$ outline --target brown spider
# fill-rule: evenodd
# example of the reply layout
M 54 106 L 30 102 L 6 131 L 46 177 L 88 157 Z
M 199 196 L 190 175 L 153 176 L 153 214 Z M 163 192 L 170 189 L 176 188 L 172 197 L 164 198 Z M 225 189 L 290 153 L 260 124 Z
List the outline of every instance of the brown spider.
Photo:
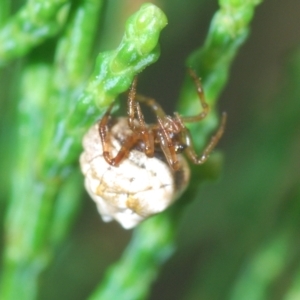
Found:
M 223 134 L 226 121 L 226 113 L 222 113 L 222 118 L 220 126 L 216 133 L 205 148 L 199 157 L 194 150 L 191 134 L 184 124 L 186 122 L 195 122 L 203 120 L 207 115 L 209 111 L 209 106 L 205 99 L 204 92 L 199 79 L 196 74 L 192 69 L 187 69 L 195 84 L 200 102 L 203 110 L 197 115 L 184 117 L 175 112 L 173 117 L 166 115 L 160 105 L 153 99 L 136 94 L 137 77 L 134 80 L 128 93 L 128 125 L 133 134 L 128 135 L 122 144 L 121 148 L 115 157 L 111 156 L 110 149 L 109 122 L 111 117 L 110 116 L 114 103 L 112 103 L 99 123 L 99 132 L 103 148 L 103 155 L 108 164 L 116 166 L 129 154 L 130 150 L 137 146 L 149 157 L 153 157 L 155 152 L 160 148 L 171 168 L 175 171 L 180 168 L 180 163 L 178 159 L 177 154 L 184 152 L 191 161 L 195 164 L 202 164 L 205 162 Z M 150 107 L 157 119 L 157 124 L 146 124 L 139 103 L 142 103 Z

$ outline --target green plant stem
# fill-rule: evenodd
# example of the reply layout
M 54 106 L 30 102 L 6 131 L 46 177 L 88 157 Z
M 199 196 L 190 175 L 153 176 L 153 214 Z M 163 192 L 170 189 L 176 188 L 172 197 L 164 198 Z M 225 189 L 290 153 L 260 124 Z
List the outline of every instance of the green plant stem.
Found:
M 239 290 L 238 295 L 247 295 L 249 289 L 248 284 L 257 291 L 256 295 L 270 292 L 272 287 L 278 286 L 279 279 L 267 270 L 263 271 L 270 278 L 262 277 L 262 282 L 255 283 L 255 269 L 251 264 L 255 264 L 258 258 L 269 252 L 273 255 L 274 263 L 283 270 L 283 274 L 290 273 L 291 261 L 297 260 L 299 250 L 297 229 L 299 225 L 299 183 L 294 183 L 298 190 L 297 196 L 292 200 L 293 206 L 286 214 L 286 219 L 277 227 L 264 245 L 259 244 L 260 239 L 265 239 L 275 219 L 282 215 L 282 208 L 290 207 L 291 200 L 287 198 L 294 189 L 290 184 L 298 178 L 297 171 L 294 167 L 297 154 L 291 155 L 290 151 L 295 145 L 299 132 L 300 88 L 297 83 L 300 75 L 300 54 L 299 49 L 295 56 L 290 60 L 287 73 L 288 77 L 283 79 L 283 88 L 275 99 L 271 99 L 272 107 L 272 118 L 266 122 L 265 118 L 253 120 L 253 124 L 247 129 L 231 149 L 231 159 L 228 163 L 237 166 L 233 172 L 224 177 L 213 197 L 220 199 L 217 214 L 221 213 L 218 217 L 218 228 L 227 228 L 220 232 L 218 237 L 219 245 L 199 269 L 199 275 L 195 277 L 187 295 L 185 295 L 184 299 L 194 299 L 198 297 L 206 299 L 223 298 L 234 279 L 237 283 L 233 288 Z M 238 153 L 247 153 L 249 146 L 249 141 L 255 140 L 255 150 L 248 161 Z M 233 248 L 227 237 L 233 235 L 235 236 Z M 206 213 L 199 216 L 206 225 L 208 220 L 203 218 Z M 262 299 L 272 299 L 277 297 L 268 296 Z M 242 266 L 241 274 L 237 275 L 237 271 Z M 227 194 L 231 199 L 224 202 Z M 240 263 L 250 254 L 245 263 Z M 212 289 L 211 286 L 218 286 L 218 289 Z M 289 106 L 286 103 L 283 99 L 288 99 Z M 260 249 L 254 254 L 253 249 Z M 271 262 L 266 261 L 266 265 Z M 251 294 L 255 296 L 255 291 Z
M 241 46 L 247 38 L 249 33 L 249 26 L 254 14 L 255 7 L 263 1 L 261 0 L 219 0 L 220 8 L 215 14 L 211 23 L 209 31 L 203 46 L 190 55 L 187 61 L 187 66 L 193 68 L 201 78 L 207 101 L 213 109 L 218 98 L 226 83 L 227 82 L 232 62 Z M 195 111 L 199 111 L 199 102 L 193 82 L 187 77 L 183 86 L 180 98 L 179 107 L 179 111 L 187 115 L 192 115 Z M 198 138 L 195 142 L 197 147 L 202 148 L 205 143 L 205 138 L 217 124 L 217 115 L 213 113 L 202 122 L 189 126 L 194 135 L 199 132 L 203 132 L 203 138 Z
M 284 297 L 283 299 L 286 300 L 298 300 L 300 297 L 300 287 L 299 289 L 300 283 L 300 272 L 299 269 L 296 275 L 293 279 L 292 285 L 290 289 Z
M 68 0 L 33 0 L 27 2 L 14 17 L 13 17 L 0 29 L 0 67 L 13 59 L 21 56 L 27 53 L 32 48 L 48 38 L 54 36 L 62 27 L 66 19 L 68 10 Z
M 9 15 L 10 9 L 10 5 L 9 0 L 1 0 L 0 3 L 0 8 L 1 6 L 0 13 L 0 28 L 5 24 Z
M 31 59 L 22 75 L 21 100 L 19 106 L 19 132 L 18 153 L 12 180 L 12 193 L 6 217 L 6 243 L 3 276 L 1 286 L 1 299 L 35 299 L 37 292 L 37 280 L 40 273 L 47 265 L 51 256 L 52 248 L 63 239 L 76 213 L 80 192 L 74 198 L 74 189 L 79 177 L 74 178 L 74 182 L 66 182 L 67 178 L 74 173 L 74 163 L 78 160 L 82 136 L 84 132 L 106 107 L 119 93 L 128 89 L 134 75 L 158 58 L 159 50 L 157 44 L 160 31 L 166 24 L 166 18 L 160 10 L 151 4 L 145 5 L 128 20 L 125 35 L 118 49 L 99 55 L 95 70 L 88 83 L 86 90 L 82 93 L 77 84 L 84 80 L 86 72 L 84 63 L 90 51 L 94 39 L 85 32 L 89 27 L 95 34 L 98 13 L 103 1 L 83 0 L 70 17 L 70 26 L 60 41 L 54 66 L 50 68 L 48 64 L 39 62 L 44 58 Z M 81 56 L 81 47 L 88 48 L 83 51 Z
M 55 65 L 54 84 L 54 88 L 61 93 L 73 90 L 81 86 L 83 81 L 86 80 L 89 69 L 90 70 L 92 63 L 91 57 L 92 50 L 95 40 L 99 18 L 102 14 L 103 0 L 83 0 L 73 7 L 69 16 L 69 21 L 66 25 L 63 36 L 60 39 L 57 48 L 54 65 Z M 68 98 L 67 104 L 68 106 L 70 101 Z
M 114 50 L 98 54 L 95 68 L 93 73 L 90 77 L 86 88 L 79 95 L 77 101 L 71 102 L 68 112 L 65 110 L 64 115 L 56 125 L 54 131 L 53 144 L 48 150 L 47 156 L 49 163 L 55 161 L 57 166 L 61 168 L 66 167 L 77 158 L 81 147 L 81 139 L 83 135 L 92 124 L 98 120 L 107 108 L 110 103 L 116 99 L 119 94 L 125 91 L 129 88 L 134 76 L 141 71 L 147 66 L 155 62 L 158 58 L 160 53 L 159 49 L 158 40 L 160 32 L 165 26 L 167 22 L 166 17 L 160 9 L 151 4 L 144 4 L 140 9 L 128 19 L 124 36 L 118 48 Z M 52 149 L 62 149 L 58 153 Z
M 288 273 L 293 273 L 291 266 L 295 263 L 299 265 L 299 245 L 298 241 L 300 190 L 296 175 L 288 174 L 289 189 L 293 191 L 292 198 L 285 194 L 282 200 L 284 208 L 288 205 L 288 210 L 284 216 L 284 221 L 280 223 L 280 230 L 276 230 L 268 243 L 258 251 L 255 257 L 249 259 L 247 266 L 244 271 L 238 278 L 232 292 L 232 299 L 238 299 L 239 295 L 248 293 L 252 289 L 251 299 L 260 299 L 273 298 L 269 294 L 272 289 L 272 287 L 276 289 L 278 277 L 288 269 Z M 260 160 L 256 159 L 256 170 L 264 170 L 256 180 L 261 181 L 268 177 L 268 182 L 264 181 L 263 186 L 268 185 L 268 190 L 272 191 L 269 207 L 274 206 L 274 199 L 276 199 L 276 195 L 282 193 L 282 187 L 279 186 L 282 181 L 282 174 L 286 173 L 286 167 L 282 169 L 281 165 L 294 165 L 294 160 L 292 156 L 287 158 L 288 149 L 294 144 L 296 139 L 299 135 L 299 118 L 298 114 L 300 107 L 300 88 L 297 83 L 300 75 L 300 50 L 298 48 L 289 59 L 288 66 L 286 72 L 287 76 L 284 80 L 284 87 L 278 95 L 277 99 L 272 101 L 273 105 L 274 116 L 272 130 L 266 128 L 262 137 L 269 135 L 268 139 L 265 139 L 263 146 L 259 153 L 265 152 Z M 291 285 L 287 290 L 286 294 L 281 298 L 287 300 L 298 299 L 300 294 L 299 285 L 300 274 L 298 269 L 291 281 Z M 260 200 L 265 198 L 268 191 L 264 191 L 263 196 L 253 195 L 250 186 L 248 192 L 244 187 L 240 187 L 248 196 L 247 203 L 256 204 L 252 199 Z M 269 252 L 272 254 L 272 263 L 268 258 L 258 266 L 258 259 Z M 274 188 L 274 177 L 278 178 L 278 189 Z M 295 184 L 294 189 L 290 188 L 291 180 L 295 180 Z M 264 164 L 267 156 L 271 156 L 271 161 L 267 161 L 266 165 L 262 165 Z M 282 99 L 289 99 L 289 105 L 283 102 Z M 253 182 L 259 191 L 263 188 Z M 275 271 L 269 265 L 270 263 L 277 268 Z M 262 125 L 259 124 L 256 126 L 261 129 Z M 249 178 L 253 177 L 252 172 Z M 263 214 L 262 219 L 266 218 Z M 249 172 L 250 168 L 246 168 Z
M 126 33 L 121 44 L 116 51 L 100 54 L 97 60 L 97 68 L 85 93 L 81 98 L 86 100 L 80 102 L 85 105 L 79 108 L 86 112 L 87 105 L 93 101 L 97 103 L 99 107 L 104 108 L 114 99 L 116 94 L 126 90 L 129 86 L 135 74 L 140 71 L 148 64 L 155 61 L 158 57 L 159 53 L 159 49 L 157 45 L 158 38 L 158 34 L 153 34 L 163 28 L 166 24 L 166 19 L 162 12 L 155 7 L 148 4 L 141 7 L 141 10 L 129 19 L 126 26 Z M 119 262 L 109 270 L 103 282 L 90 299 L 144 299 L 148 292 L 151 284 L 155 278 L 159 270 L 160 266 L 169 256 L 173 247 L 174 224 L 168 215 L 160 215 L 147 221 L 143 224 L 135 231 L 133 239 Z M 144 32 L 151 33 L 152 37 L 146 40 Z M 82 118 L 81 123 L 85 124 L 91 121 Z M 94 112 L 92 111 L 88 119 L 93 119 Z M 114 75 L 114 81 L 111 80 L 111 75 Z M 128 62 L 135 63 L 128 66 Z M 150 10 L 147 14 L 145 10 Z
M 207 138 L 218 125 L 218 117 L 216 111 L 216 105 L 218 98 L 228 79 L 231 65 L 240 48 L 247 38 L 250 30 L 250 21 L 252 20 L 256 6 L 263 1 L 257 0 L 250 0 L 246 1 L 238 0 L 219 0 L 220 7 L 213 17 L 208 33 L 203 46 L 198 49 L 187 58 L 186 66 L 193 68 L 201 79 L 207 101 L 210 106 L 211 110 L 210 114 L 203 121 L 196 123 L 188 124 L 192 136 L 196 137 L 194 140 L 195 147 L 200 153 L 207 143 Z M 194 84 L 191 79 L 187 76 L 181 91 L 178 111 L 184 115 L 194 115 L 196 111 L 200 111 L 198 96 Z M 209 178 L 209 173 L 202 175 L 206 165 L 201 167 L 197 166 L 192 169 L 192 180 L 187 192 L 183 195 L 187 201 L 181 201 L 184 204 L 199 198 L 200 187 L 200 183 L 205 177 Z M 205 296 L 205 291 L 199 291 L 200 282 L 196 279 L 195 283 L 185 297 L 188 299 L 198 298 L 201 293 Z M 223 266 L 224 271 L 227 267 L 226 263 L 230 258 L 223 261 L 223 256 L 220 262 L 217 258 L 218 266 Z M 215 273 L 203 281 L 209 281 L 216 273 Z M 220 159 L 218 163 L 223 163 Z M 217 289 L 213 292 L 218 293 Z M 226 129 L 224 134 L 226 135 Z
M 82 196 L 81 190 L 82 182 L 82 175 L 77 168 L 75 169 L 72 174 L 68 177 L 64 183 L 60 188 L 57 195 L 56 200 L 53 204 L 52 216 L 50 213 L 47 217 L 51 217 L 51 223 L 49 226 L 49 235 L 48 239 L 50 244 L 52 248 L 59 246 L 70 232 L 75 219 L 80 211 Z
M 273 298 L 270 292 L 272 286 L 275 287 L 276 281 L 291 265 L 295 260 L 298 261 L 299 245 L 294 243 L 298 237 L 299 218 L 300 204 L 299 206 L 300 192 L 297 182 L 295 188 L 296 193 L 292 195 L 291 199 L 284 199 L 284 201 L 290 203 L 289 207 L 283 218 L 283 221 L 279 223 L 280 227 L 275 229 L 273 235 L 256 252 L 248 261 L 235 283 L 231 293 L 230 299 L 234 300 L 241 299 L 257 300 L 262 299 Z M 299 296 L 299 290 L 294 284 L 287 294 L 287 299 L 293 295 L 298 294 Z M 298 283 L 299 279 L 297 275 L 294 281 Z
M 253 13 L 253 9 L 257 2 L 251 2 L 245 5 L 242 2 L 230 4 L 230 1 L 221 3 L 221 9 L 216 13 L 204 46 L 188 59 L 188 65 L 194 68 L 201 77 L 203 76 L 203 83 L 207 96 L 208 103 L 213 106 L 225 83 L 229 72 L 229 68 L 236 53 L 242 43 L 247 38 L 249 18 L 245 20 L 245 15 Z M 143 243 L 143 239 L 140 235 L 140 239 L 137 245 L 136 239 L 133 240 L 134 247 L 129 246 L 124 256 L 108 274 L 104 280 L 103 284 L 91 299 L 95 300 L 116 298 L 117 294 L 119 299 L 144 299 L 153 278 L 150 279 L 140 278 L 143 271 L 135 273 L 136 264 L 141 264 L 144 270 L 151 269 L 152 261 L 150 257 L 144 256 L 148 259 L 141 263 L 138 255 L 142 255 L 140 248 Z M 188 115 L 193 113 L 199 109 L 199 100 L 197 96 L 195 87 L 190 78 L 187 78 L 182 91 L 180 106 L 179 111 L 184 112 Z M 198 132 L 204 133 L 204 137 L 198 144 L 204 144 L 205 138 L 205 130 L 208 132 L 215 124 L 216 119 L 214 115 L 213 123 L 209 120 L 211 126 L 203 125 L 209 128 L 205 129 L 202 125 L 194 127 L 194 135 Z M 171 211 L 158 216 L 162 219 L 168 220 L 172 214 L 179 211 L 175 208 Z M 158 231 L 152 230 L 144 238 L 153 240 Z M 131 257 L 131 250 L 135 248 L 139 250 L 133 254 L 136 261 L 132 262 L 127 257 Z M 142 226 L 146 226 L 147 222 L 136 229 L 136 232 L 142 231 Z M 199 181 L 193 187 L 193 189 L 199 190 Z M 131 273 L 128 276 L 132 282 L 127 282 L 127 273 Z M 135 292 L 135 286 L 137 290 L 141 285 L 141 291 Z M 157 273 L 159 267 L 157 264 L 155 267 Z M 116 284 L 117 293 L 113 293 Z M 121 288 L 119 288 L 119 282 L 122 282 Z M 132 265 L 128 265 L 129 260 Z M 189 194 L 184 196 L 191 195 L 191 190 Z M 231 23 L 227 24 L 229 19 Z M 245 13 L 240 16 L 241 12 Z M 123 268 L 126 272 L 122 272 Z M 148 222 L 155 220 L 151 219 Z M 155 253 L 150 254 L 155 256 Z
M 232 300 L 244 299 L 251 300 L 260 300 L 267 299 L 269 290 L 268 290 L 272 283 L 284 270 L 291 260 L 291 254 L 293 247 L 293 242 L 296 236 L 290 231 L 283 230 L 272 239 L 258 251 L 244 271 L 239 277 L 233 290 L 233 292 L 230 298 Z
M 52 145 L 52 124 L 56 124 L 58 118 L 62 117 L 61 112 L 67 108 L 68 101 L 79 78 L 83 76 L 83 62 L 91 49 L 99 12 L 102 1 L 96 1 L 84 0 L 73 12 L 72 17 L 65 35 L 60 39 L 57 63 L 52 70 L 44 64 L 31 62 L 23 74 L 23 84 L 20 92 L 22 96 L 19 115 L 19 147 L 22 151 L 17 159 L 17 164 L 13 178 L 12 195 L 7 216 L 6 227 L 6 243 L 4 276 L 2 284 L 3 299 L 17 299 L 17 295 L 23 299 L 35 299 L 37 291 L 37 281 L 39 273 L 47 266 L 53 246 L 57 245 L 62 241 L 74 218 L 79 204 L 80 194 L 78 190 L 80 175 L 69 165 L 69 170 L 76 174 L 64 184 L 64 177 L 60 174 L 49 171 L 56 162 L 51 165 L 45 163 L 45 150 Z M 53 94 L 50 99 L 57 104 L 49 108 L 49 94 Z M 65 60 L 63 65 L 60 61 L 71 52 L 71 58 Z M 93 31 L 85 35 L 81 32 L 86 32 L 92 25 Z M 74 64 L 78 73 L 76 79 L 74 79 Z M 80 56 L 81 48 L 85 48 L 82 59 Z M 64 80 L 60 86 L 61 81 L 64 76 Z M 72 62 L 73 58 L 77 62 Z M 31 88 L 36 85 L 36 89 Z
M 187 124 L 192 136 L 197 137 L 193 140 L 195 147 L 200 153 L 207 143 L 207 138 L 218 125 L 218 115 L 215 108 L 218 98 L 228 79 L 231 65 L 238 51 L 248 36 L 250 22 L 254 14 L 254 9 L 262 0 L 250 0 L 246 1 L 238 0 L 219 0 L 220 7 L 213 17 L 208 33 L 203 46 L 202 46 L 189 56 L 186 63 L 188 67 L 193 68 L 201 79 L 207 103 L 209 104 L 211 112 L 202 122 Z M 201 110 L 198 97 L 194 83 L 187 75 L 181 90 L 178 106 L 178 110 L 183 115 L 195 115 L 195 112 Z M 196 166 L 192 168 L 192 180 L 189 188 L 184 196 L 190 201 L 198 197 L 199 187 L 199 182 L 211 177 L 209 168 L 202 166 Z M 220 165 L 223 161 L 219 154 L 218 156 L 211 155 L 209 160 L 215 170 L 221 170 Z
M 88 68 L 88 59 L 91 54 L 97 27 L 101 13 L 103 4 L 103 0 L 82 0 L 71 10 L 68 23 L 62 36 L 59 40 L 55 56 L 52 87 L 52 101 L 56 103 L 53 118 L 55 118 L 54 126 L 61 123 L 59 121 L 64 119 L 65 114 L 68 110 L 76 92 L 82 85 L 87 76 Z M 51 233 L 52 245 L 57 245 L 63 240 L 72 224 L 80 205 L 80 198 L 81 194 L 79 190 L 81 185 L 82 177 L 78 169 L 68 165 L 68 172 L 72 175 L 67 180 L 66 184 L 60 190 L 55 204 L 51 226 Z M 44 153 L 48 153 L 48 147 L 51 147 L 53 136 L 52 130 L 45 143 Z
M 89 299 L 90 300 L 121 299 L 140 300 L 145 299 L 149 292 L 152 283 L 156 278 L 161 266 L 170 256 L 174 250 L 174 237 L 176 230 L 176 222 L 167 214 L 161 214 L 148 220 L 142 224 L 135 230 L 131 241 L 120 260 L 109 269 L 102 283 Z
M 47 237 L 46 230 L 49 221 L 47 217 L 52 204 L 51 201 L 42 201 L 42 199 L 49 199 L 53 198 L 55 194 L 55 190 L 51 184 L 45 185 L 39 173 L 35 172 L 41 162 L 38 151 L 42 130 L 45 126 L 44 122 L 48 92 L 50 88 L 51 68 L 45 64 L 33 64 L 25 69 L 21 77 L 21 92 L 22 96 L 19 105 L 20 109 L 19 116 L 19 124 L 18 151 L 15 161 L 11 188 L 12 192 L 6 216 L 5 228 L 6 234 L 6 246 L 4 254 L 4 264 L 0 298 L 3 299 L 34 299 L 36 295 L 37 276 L 47 263 L 47 254 L 43 246 Z M 39 82 L 38 86 L 35 82 Z

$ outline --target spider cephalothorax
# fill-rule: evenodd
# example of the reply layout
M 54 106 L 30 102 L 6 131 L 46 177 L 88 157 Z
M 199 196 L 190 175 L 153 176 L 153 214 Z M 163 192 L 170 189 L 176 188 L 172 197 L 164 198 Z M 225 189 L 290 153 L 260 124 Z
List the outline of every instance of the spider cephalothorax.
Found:
M 200 156 L 198 156 L 194 150 L 191 135 L 184 123 L 201 121 L 206 117 L 209 111 L 209 106 L 206 101 L 201 82 L 193 70 L 189 69 L 189 73 L 195 84 L 202 109 L 200 113 L 194 116 L 183 117 L 176 113 L 172 116 L 166 115 L 162 108 L 154 99 L 142 96 L 136 93 L 136 89 L 137 79 L 135 78 L 129 91 L 128 100 L 128 125 L 132 132 L 127 136 L 116 156 L 112 157 L 110 149 L 110 143 L 109 124 L 110 116 L 114 103 L 111 104 L 101 121 L 99 123 L 99 133 L 101 138 L 103 149 L 103 155 L 105 159 L 110 165 L 117 166 L 127 156 L 131 149 L 135 148 L 139 148 L 149 157 L 153 157 L 158 148 L 163 152 L 166 159 L 171 168 L 175 171 L 180 168 L 180 162 L 176 154 L 184 152 L 191 161 L 195 164 L 203 164 L 223 134 L 227 115 L 223 113 L 221 124 L 217 132 L 212 138 Z M 153 124 L 146 124 L 141 110 L 140 103 L 147 104 L 156 116 L 157 123 Z

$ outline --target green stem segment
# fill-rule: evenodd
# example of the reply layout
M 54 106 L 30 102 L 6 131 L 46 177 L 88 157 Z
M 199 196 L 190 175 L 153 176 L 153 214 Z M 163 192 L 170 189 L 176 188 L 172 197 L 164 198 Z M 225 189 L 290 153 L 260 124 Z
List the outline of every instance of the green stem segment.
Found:
M 56 105 L 52 118 L 56 118 L 56 122 L 53 122 L 54 126 L 61 124 L 59 120 L 64 120 L 65 112 L 69 110 L 70 104 L 73 100 L 75 92 L 82 84 L 87 76 L 89 58 L 91 55 L 98 22 L 101 15 L 103 4 L 103 0 L 84 0 L 80 3 L 77 3 L 77 6 L 72 9 L 64 34 L 59 40 L 55 57 L 54 66 L 52 92 L 52 98 Z M 78 170 L 68 166 L 68 173 L 71 173 L 67 180 L 66 184 L 61 187 L 55 204 L 49 237 L 52 245 L 58 245 L 64 238 L 67 234 L 79 209 L 81 194 L 78 189 L 81 185 L 82 177 Z M 53 131 L 51 131 L 45 143 L 44 153 L 47 153 L 55 138 L 53 138 Z M 56 164 L 54 159 L 48 166 L 52 166 Z M 56 171 L 51 173 L 59 175 Z M 49 168 L 45 173 L 49 172 Z
M 209 102 L 213 104 L 215 102 L 227 81 L 232 62 L 241 46 L 245 41 L 248 36 L 250 21 L 252 20 L 256 6 L 262 2 L 262 0 L 219 0 L 220 8 L 214 16 L 207 36 L 203 46 L 190 55 L 187 62 L 188 66 L 195 68 L 198 73 L 203 79 L 203 84 L 205 85 L 206 95 Z
M 66 20 L 69 5 L 65 5 L 70 1 L 66 0 L 54 0 L 50 1 L 46 0 L 34 0 L 30 1 L 27 1 L 23 8 L 2 27 L 0 31 L 0 67 L 13 59 L 21 56 L 29 52 L 32 48 L 48 38 L 54 36 L 62 27 Z
M 45 185 L 38 170 L 40 170 L 41 158 L 37 150 L 39 146 L 42 131 L 45 126 L 46 99 L 50 88 L 51 68 L 44 64 L 33 64 L 22 73 L 22 86 L 21 88 L 22 98 L 19 104 L 19 122 L 18 151 L 14 168 L 11 187 L 12 193 L 7 211 L 5 228 L 6 234 L 6 246 L 4 256 L 4 265 L 0 299 L 34 299 L 36 295 L 37 285 L 37 277 L 41 270 L 47 265 L 48 257 L 45 247 L 47 239 L 47 229 L 49 225 L 49 220 L 48 216 L 52 205 L 51 199 L 55 196 L 56 190 L 50 185 Z M 35 82 L 39 82 L 38 86 Z
M 9 15 L 10 9 L 10 5 L 9 0 L 0 0 L 0 8 L 1 6 L 0 13 L 0 29 L 7 21 L 7 19 Z
M 109 270 L 101 285 L 89 299 L 90 300 L 119 299 L 141 300 L 146 298 L 152 283 L 157 276 L 161 266 L 170 256 L 174 250 L 174 237 L 176 229 L 174 219 L 171 219 L 169 215 L 161 214 L 148 220 L 137 228 L 129 245 L 120 260 L 113 266 Z
M 299 246 L 295 242 L 298 237 L 300 202 L 300 189 L 296 183 L 297 192 L 287 199 L 286 195 L 284 201 L 290 205 L 284 213 L 282 220 L 279 224 L 279 228 L 275 228 L 273 235 L 258 250 L 255 254 L 249 257 L 245 265 L 242 269 L 234 285 L 229 299 L 233 300 L 244 299 L 247 294 L 247 299 L 272 299 L 272 290 L 275 297 L 279 293 L 276 289 L 278 279 L 284 274 L 291 272 L 291 266 L 298 263 Z M 295 283 L 282 299 L 299 299 L 299 275 L 294 277 Z
M 161 10 L 152 4 L 144 4 L 140 9 L 128 19 L 124 36 L 121 43 L 117 49 L 99 54 L 94 71 L 89 80 L 86 89 L 79 96 L 77 101 L 70 103 L 71 108 L 68 113 L 64 111 L 65 114 L 60 123 L 57 124 L 55 131 L 55 136 L 60 138 L 55 138 L 52 147 L 63 150 L 53 158 L 53 149 L 50 148 L 47 156 L 52 160 L 59 161 L 59 166 L 66 166 L 77 157 L 81 147 L 81 139 L 84 133 L 104 112 L 110 103 L 116 99 L 119 94 L 129 89 L 132 79 L 147 66 L 155 62 L 158 58 L 160 53 L 159 48 L 158 41 L 161 30 L 167 25 L 167 19 Z
M 74 123 L 86 126 L 92 124 L 94 119 L 98 117 L 98 112 L 91 110 L 91 106 L 99 109 L 103 111 L 119 94 L 125 91 L 129 88 L 134 76 L 140 72 L 147 66 L 155 62 L 158 58 L 160 53 L 158 42 L 160 31 L 167 25 L 167 19 L 161 10 L 152 4 L 144 4 L 135 14 L 130 17 L 126 23 L 126 27 L 125 34 L 121 43 L 117 49 L 112 51 L 101 53 L 99 54 L 94 71 L 84 92 L 79 99 L 75 110 L 79 113 L 73 114 L 70 126 Z M 79 118 L 85 114 L 85 119 Z
M 55 59 L 54 87 L 58 92 L 63 93 L 67 91 L 72 91 L 82 85 L 93 63 L 92 51 L 97 31 L 97 25 L 102 14 L 102 10 L 104 2 L 103 0 L 82 0 L 76 7 L 72 7 L 72 10 L 70 11 L 69 20 L 64 31 L 64 35 L 60 39 L 57 48 Z M 69 105 L 69 101 L 72 101 L 73 97 L 68 101 L 64 100 Z
M 209 31 L 203 46 L 190 55 L 187 61 L 187 66 L 193 68 L 201 78 L 208 103 L 213 108 L 228 79 L 231 65 L 238 51 L 248 36 L 250 21 L 252 20 L 256 6 L 262 2 L 262 0 L 219 0 L 220 8 L 215 14 L 211 23 Z M 179 111 L 187 115 L 192 115 L 195 111 L 199 111 L 199 103 L 194 85 L 188 76 L 182 89 L 179 105 Z M 197 124 L 193 124 L 189 127 L 195 136 L 200 132 L 204 133 L 202 138 L 197 139 L 196 143 L 197 147 L 202 148 L 205 143 L 205 138 L 217 124 L 217 119 L 215 114 L 211 114 L 208 118 Z
M 225 83 L 228 76 L 230 66 L 234 57 L 240 46 L 247 37 L 249 22 L 252 16 L 254 8 L 258 1 L 236 1 L 220 1 L 221 8 L 214 17 L 209 33 L 204 46 L 195 52 L 188 60 L 188 66 L 193 67 L 201 77 L 203 76 L 203 82 L 209 103 L 214 104 Z M 114 299 L 145 299 L 147 292 L 159 269 L 160 264 L 153 263 L 154 257 L 164 251 L 164 247 L 154 242 L 151 248 L 151 242 L 163 235 L 170 246 L 174 242 L 166 236 L 172 237 L 174 233 L 170 234 L 170 229 L 173 230 L 174 223 L 168 218 L 179 212 L 175 206 L 174 209 L 156 217 L 165 222 L 170 222 L 166 228 L 162 227 L 155 229 L 149 226 L 150 230 L 145 234 L 144 229 L 149 224 L 157 222 L 155 218 L 149 220 L 136 229 L 134 238 L 121 259 L 114 267 L 110 269 L 102 284 L 91 298 L 91 300 Z M 188 115 L 194 115 L 195 111 L 199 110 L 199 100 L 197 96 L 195 87 L 191 79 L 187 78 L 182 92 L 179 112 L 184 112 Z M 200 126 L 196 125 L 194 130 L 195 136 L 199 137 L 199 132 L 204 133 L 216 124 L 216 117 L 210 124 L 210 128 L 206 125 L 199 130 Z M 193 190 L 199 189 L 199 181 L 194 181 L 198 183 L 192 186 Z M 148 247 L 151 251 L 145 251 L 144 247 L 147 241 L 149 241 Z M 188 195 L 195 197 L 195 193 L 190 190 Z M 204 138 L 197 144 L 204 144 Z M 147 272 L 149 270 L 151 277 Z
M 140 71 L 159 57 L 159 49 L 157 44 L 160 31 L 166 24 L 166 18 L 158 8 L 150 4 L 143 5 L 141 9 L 128 20 L 124 37 L 118 49 L 99 55 L 94 72 L 90 79 L 84 92 L 80 92 L 86 76 L 86 61 L 91 49 L 102 1 L 92 0 L 82 0 L 71 16 L 64 36 L 60 39 L 54 67 L 32 59 L 22 74 L 21 100 L 19 104 L 18 143 L 18 153 L 15 159 L 15 167 L 12 180 L 12 193 L 6 217 L 6 246 L 4 256 L 4 264 L 0 299 L 35 299 L 37 294 L 37 283 L 38 277 L 48 264 L 52 250 L 65 236 L 78 206 L 78 176 L 66 185 L 69 175 L 74 173 L 74 162 L 78 160 L 82 135 L 108 105 L 120 93 L 128 89 L 133 77 Z M 37 17 L 44 17 L 43 22 L 55 12 L 41 9 L 37 12 Z M 26 52 L 34 43 L 25 43 L 22 53 Z M 18 52 L 4 52 L 11 58 Z M 62 5 L 62 1 L 52 1 L 53 4 Z M 16 32 L 17 41 L 21 41 L 20 34 Z M 91 30 L 91 35 L 84 30 Z M 77 185 L 77 193 L 73 194 Z M 33 22 L 29 17 L 28 22 Z

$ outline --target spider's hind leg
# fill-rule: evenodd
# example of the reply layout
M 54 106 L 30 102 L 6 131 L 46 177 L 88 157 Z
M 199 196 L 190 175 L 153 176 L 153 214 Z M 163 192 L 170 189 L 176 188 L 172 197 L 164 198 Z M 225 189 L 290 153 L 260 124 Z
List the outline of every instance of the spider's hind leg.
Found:
M 197 155 L 194 150 L 191 137 L 188 131 L 186 132 L 186 136 L 185 138 L 187 142 L 188 147 L 185 150 L 186 155 L 189 157 L 194 164 L 203 164 L 208 158 L 210 154 L 218 143 L 224 132 L 227 118 L 227 114 L 223 111 L 222 116 L 221 123 L 216 133 L 211 137 L 210 141 L 205 148 L 200 156 Z

